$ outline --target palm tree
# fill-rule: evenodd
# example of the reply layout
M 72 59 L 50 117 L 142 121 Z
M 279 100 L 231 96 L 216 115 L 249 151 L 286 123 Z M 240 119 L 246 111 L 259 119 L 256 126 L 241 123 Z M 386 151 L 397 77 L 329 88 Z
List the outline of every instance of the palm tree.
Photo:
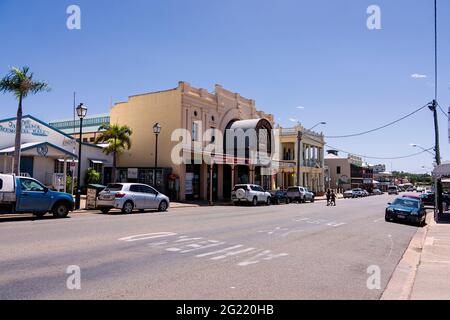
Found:
M 96 138 L 95 143 L 106 143 L 109 145 L 103 149 L 103 152 L 107 154 L 113 154 L 113 165 L 112 182 L 115 183 L 116 181 L 116 176 L 117 156 L 122 153 L 125 149 L 129 150 L 131 147 L 131 141 L 130 137 L 132 134 L 132 130 L 126 125 L 122 126 L 117 124 L 105 124 L 100 126 L 99 130 L 105 130 Z
M 13 66 L 10 71 L 0 82 L 0 92 L 12 92 L 18 100 L 18 105 L 16 123 L 15 141 L 14 158 L 14 173 L 19 176 L 20 172 L 20 153 L 22 125 L 22 102 L 30 93 L 35 94 L 44 91 L 49 91 L 48 83 L 36 81 L 33 78 L 33 73 L 29 73 L 29 67 L 23 67 L 20 69 Z

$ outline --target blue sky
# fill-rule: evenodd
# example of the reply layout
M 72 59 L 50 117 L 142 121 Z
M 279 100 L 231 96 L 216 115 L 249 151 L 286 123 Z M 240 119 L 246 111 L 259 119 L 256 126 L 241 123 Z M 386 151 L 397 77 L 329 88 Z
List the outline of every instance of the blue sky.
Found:
M 434 96 L 433 57 L 433 0 L 381 0 L 318 0 L 314 1 L 292 0 L 271 1 L 241 0 L 132 0 L 128 1 L 110 0 L 81 1 L 47 0 L 34 1 L 18 0 L 0 0 L 0 27 L 2 31 L 0 57 L 0 75 L 6 74 L 10 66 L 30 66 L 37 78 L 49 81 L 52 92 L 26 98 L 23 111 L 48 121 L 72 116 L 72 92 L 77 91 L 79 101 L 88 105 L 90 114 L 108 112 L 110 99 L 114 102 L 126 100 L 129 95 L 175 87 L 180 79 L 212 91 L 215 82 L 256 101 L 259 109 L 275 114 L 277 122 L 286 127 L 294 124 L 288 119 L 298 119 L 306 128 L 320 121 L 326 121 L 328 125 L 321 127 L 327 135 L 339 135 L 364 131 L 398 118 L 432 100 Z M 328 139 L 330 145 L 359 154 L 385 157 L 407 155 L 418 151 L 408 144 L 415 142 L 427 148 L 434 145 L 432 112 L 425 110 L 398 124 L 376 133 L 349 139 Z M 439 100 L 445 111 L 450 105 L 450 1 L 439 0 L 440 58 Z M 388 169 L 418 171 L 424 166 L 431 167 L 432 159 L 428 153 L 417 157 L 401 160 L 366 160 L 386 163 Z M 82 14 L 82 30 L 66 29 L 66 8 L 72 4 L 80 5 Z M 367 8 L 372 3 L 381 7 L 382 29 L 370 31 L 366 28 Z M 0 118 L 14 116 L 17 103 L 11 95 L 0 95 Z M 439 114 L 442 157 L 449 160 L 448 124 L 444 116 Z M 411 78 L 412 74 L 426 75 L 426 78 Z

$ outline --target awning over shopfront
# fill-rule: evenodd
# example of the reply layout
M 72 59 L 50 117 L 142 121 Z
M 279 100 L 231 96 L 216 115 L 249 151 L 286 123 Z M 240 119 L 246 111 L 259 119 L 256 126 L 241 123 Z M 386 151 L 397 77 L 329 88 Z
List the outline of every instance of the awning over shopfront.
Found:
M 77 158 L 76 155 L 66 150 L 48 142 L 31 142 L 22 144 L 20 148 L 21 150 L 21 155 L 26 156 L 36 156 L 56 158 Z M 4 155 L 11 156 L 13 155 L 15 150 L 15 146 L 11 146 L 0 150 L 0 155 Z

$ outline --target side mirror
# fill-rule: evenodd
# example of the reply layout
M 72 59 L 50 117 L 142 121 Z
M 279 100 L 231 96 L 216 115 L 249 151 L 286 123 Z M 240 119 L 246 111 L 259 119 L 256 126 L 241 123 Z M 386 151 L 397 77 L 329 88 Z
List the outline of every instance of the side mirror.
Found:
M 44 187 L 44 193 L 48 193 L 49 189 L 48 187 Z
M 390 203 L 386 203 L 389 205 L 393 204 L 389 202 Z

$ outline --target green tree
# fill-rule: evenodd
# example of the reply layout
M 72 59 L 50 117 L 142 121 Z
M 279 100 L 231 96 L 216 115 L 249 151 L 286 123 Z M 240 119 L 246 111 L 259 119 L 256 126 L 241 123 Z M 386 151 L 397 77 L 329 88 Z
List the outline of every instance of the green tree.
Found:
M 131 140 L 132 130 L 126 125 L 122 126 L 117 124 L 105 124 L 100 126 L 99 130 L 105 130 L 96 138 L 95 143 L 104 143 L 109 144 L 103 149 L 104 153 L 108 154 L 113 154 L 113 164 L 112 181 L 116 183 L 116 178 L 117 156 L 121 154 L 125 149 L 129 150 L 131 147 Z
M 98 172 L 93 168 L 89 168 L 86 172 L 85 177 L 85 181 L 86 185 L 93 184 L 99 184 L 101 181 L 101 174 Z
M 34 94 L 44 91 L 49 91 L 48 83 L 36 81 L 33 78 L 34 74 L 30 72 L 28 67 L 23 67 L 20 69 L 13 66 L 10 71 L 0 82 L 0 92 L 4 93 L 9 92 L 13 94 L 17 98 L 18 102 L 16 125 L 14 159 L 14 173 L 18 175 L 20 174 L 20 153 L 22 126 L 22 107 L 23 99 L 27 97 L 29 93 Z

